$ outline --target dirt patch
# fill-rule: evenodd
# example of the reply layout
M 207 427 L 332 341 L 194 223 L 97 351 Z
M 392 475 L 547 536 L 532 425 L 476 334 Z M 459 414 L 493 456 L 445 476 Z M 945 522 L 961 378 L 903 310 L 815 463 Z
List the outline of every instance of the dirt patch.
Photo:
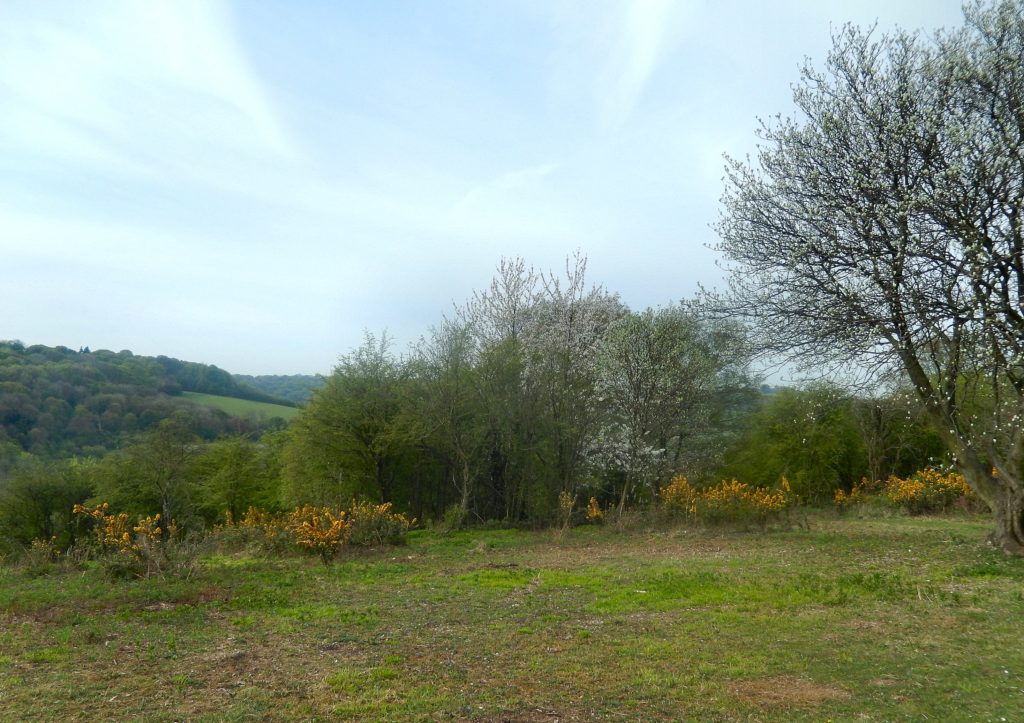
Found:
M 833 701 L 846 699 L 851 696 L 846 690 L 833 686 L 816 683 L 807 679 L 791 676 L 778 676 L 765 678 L 733 682 L 729 687 L 730 694 L 743 701 L 763 707 L 812 707 Z
M 579 720 L 577 716 L 564 714 L 553 710 L 538 707 L 528 710 L 520 712 L 500 715 L 500 716 L 484 719 L 489 723 L 554 723 Z
M 888 687 L 892 686 L 897 685 L 899 681 L 897 679 L 889 677 L 879 677 L 869 681 L 871 685 L 879 687 Z

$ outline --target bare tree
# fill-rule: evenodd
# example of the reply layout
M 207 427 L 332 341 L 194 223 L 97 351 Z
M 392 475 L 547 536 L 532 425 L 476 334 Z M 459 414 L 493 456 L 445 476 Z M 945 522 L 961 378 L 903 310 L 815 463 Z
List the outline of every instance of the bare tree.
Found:
M 1007 552 L 1024 553 L 1024 306 L 1024 229 L 1021 216 L 1024 183 L 1024 6 L 1017 0 L 968 7 L 965 28 L 928 39 L 902 32 L 883 37 L 848 26 L 836 38 L 823 73 L 807 65 L 793 94 L 798 116 L 762 124 L 756 162 L 729 161 L 723 216 L 718 229 L 732 276 L 729 290 L 714 300 L 720 310 L 744 316 L 761 336 L 761 347 L 813 364 L 854 363 L 879 372 L 897 370 L 907 378 L 975 491 L 992 509 L 996 524 L 990 541 Z

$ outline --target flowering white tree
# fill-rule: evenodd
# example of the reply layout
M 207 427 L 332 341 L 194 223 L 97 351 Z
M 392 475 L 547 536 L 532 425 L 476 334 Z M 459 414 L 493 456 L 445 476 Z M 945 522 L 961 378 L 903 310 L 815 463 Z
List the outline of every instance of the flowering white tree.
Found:
M 907 378 L 975 491 L 991 507 L 996 524 L 990 541 L 1007 552 L 1024 553 L 1024 222 L 1024 5 L 1018 0 L 1001 0 L 990 5 L 975 4 L 967 9 L 965 28 L 926 40 L 908 32 L 879 37 L 849 26 L 836 37 L 823 73 L 807 66 L 793 93 L 798 116 L 761 125 L 762 144 L 754 162 L 729 161 L 720 232 L 722 251 L 732 271 L 730 289 L 713 300 L 721 310 L 745 317 L 761 335 L 762 348 L 813 363 L 857 363 L 878 371 L 897 370 Z
M 532 312 L 525 357 L 527 375 L 536 384 L 548 443 L 536 447 L 543 465 L 553 471 L 559 491 L 574 493 L 587 460 L 587 454 L 604 423 L 608 413 L 599 398 L 600 354 L 604 337 L 610 325 L 628 311 L 618 297 L 598 285 L 586 285 L 586 258 L 579 254 L 567 260 L 565 279 L 553 274 L 540 275 L 542 290 Z
M 623 471 L 619 505 L 620 512 L 636 487 L 655 482 L 666 473 L 677 471 L 681 449 L 699 432 L 712 426 L 712 406 L 724 386 L 743 387 L 747 359 L 739 329 L 725 325 L 718 327 L 708 325 L 680 305 L 624 315 L 611 324 L 603 340 L 601 352 L 600 389 L 602 404 L 608 411 L 611 430 L 605 430 L 606 448 L 616 453 L 608 459 Z

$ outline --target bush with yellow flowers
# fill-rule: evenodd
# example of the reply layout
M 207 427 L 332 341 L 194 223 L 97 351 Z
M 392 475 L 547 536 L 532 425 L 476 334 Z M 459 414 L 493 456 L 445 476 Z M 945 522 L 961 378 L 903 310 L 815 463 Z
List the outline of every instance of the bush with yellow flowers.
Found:
M 77 503 L 73 508 L 73 513 L 79 516 L 90 524 L 94 542 L 90 549 L 110 574 L 119 577 L 138 576 L 143 577 L 161 573 L 172 567 L 177 568 L 180 560 L 176 560 L 168 552 L 167 543 L 177 541 L 177 526 L 172 522 L 163 526 L 160 514 L 139 518 L 133 526 L 129 521 L 129 516 L 126 512 L 111 513 L 107 502 L 91 508 Z
M 287 517 L 287 526 L 293 535 L 296 544 L 318 554 L 325 564 L 332 560 L 347 541 L 350 525 L 344 510 L 307 505 L 295 508 Z
M 716 485 L 700 489 L 693 486 L 684 475 L 679 475 L 661 490 L 659 497 L 662 509 L 674 516 L 682 516 L 713 523 L 765 523 L 770 519 L 778 516 L 795 504 L 796 498 L 784 477 L 777 488 L 756 487 L 734 480 L 724 480 Z
M 834 502 L 840 509 L 863 504 L 869 504 L 876 500 L 882 486 L 881 481 L 872 481 L 865 477 L 859 482 L 853 485 L 849 493 L 841 488 L 836 490 L 834 496 Z
M 591 496 L 586 511 L 586 518 L 588 522 L 595 523 L 599 523 L 603 521 L 604 516 L 604 512 L 601 508 L 599 503 L 596 497 Z
M 348 537 L 348 544 L 362 546 L 398 545 L 404 543 L 406 534 L 417 521 L 394 511 L 390 502 L 375 504 L 368 502 L 354 502 L 347 511 L 350 527 Z
M 280 553 L 297 548 L 318 554 L 324 562 L 330 562 L 344 546 L 367 546 L 403 543 L 407 532 L 414 526 L 416 521 L 394 511 L 390 503 L 356 502 L 346 509 L 335 507 L 304 505 L 285 513 L 275 513 L 250 507 L 239 521 L 226 513 L 225 524 L 216 526 L 213 535 L 218 544 L 230 548 L 241 547 L 247 549 L 256 548 L 265 553 Z
M 891 476 L 883 482 L 864 479 L 848 492 L 837 490 L 834 500 L 838 507 L 843 508 L 858 504 L 873 504 L 897 508 L 912 514 L 949 511 L 957 506 L 967 508 L 975 502 L 975 495 L 962 475 L 955 472 L 944 472 L 931 467 L 914 473 L 906 478 Z
M 954 472 L 945 473 L 934 469 L 925 469 L 915 473 L 906 479 L 891 477 L 884 483 L 883 496 L 891 505 L 900 507 L 911 513 L 936 512 L 948 511 L 960 501 L 969 502 L 973 496 L 973 492 L 962 475 Z

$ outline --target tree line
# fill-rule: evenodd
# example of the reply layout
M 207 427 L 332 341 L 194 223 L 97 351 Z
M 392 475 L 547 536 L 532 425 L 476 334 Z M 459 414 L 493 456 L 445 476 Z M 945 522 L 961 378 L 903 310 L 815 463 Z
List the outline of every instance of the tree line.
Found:
M 345 506 L 355 501 L 387 502 L 422 521 L 443 520 L 447 524 L 547 525 L 561 515 L 565 498 L 614 512 L 654 502 L 663 486 L 682 473 L 699 486 L 731 477 L 770 488 L 786 477 L 794 493 L 807 502 L 827 503 L 838 489 L 851 490 L 864 477 L 880 479 L 948 461 L 943 441 L 925 424 L 920 408 L 904 390 L 862 398 L 825 383 L 798 389 L 762 387 L 750 368 L 752 347 L 746 330 L 734 323 L 717 321 L 690 303 L 633 311 L 614 293 L 585 281 L 586 260 L 575 256 L 561 275 L 537 272 L 519 258 L 502 261 L 492 282 L 400 354 L 386 337 L 367 334 L 363 343 L 344 356 L 287 429 L 257 429 L 228 425 L 212 430 L 196 424 L 194 411 L 173 407 L 148 427 L 127 436 L 108 424 L 104 453 L 59 459 L 29 454 L 0 469 L 0 546 L 12 551 L 37 538 L 73 543 L 77 528 L 69 510 L 76 504 L 108 502 L 112 509 L 140 516 L 157 513 L 189 532 L 240 518 L 250 506 L 274 512 L 306 504 Z M 79 400 L 86 409 L 117 394 L 108 389 Z

